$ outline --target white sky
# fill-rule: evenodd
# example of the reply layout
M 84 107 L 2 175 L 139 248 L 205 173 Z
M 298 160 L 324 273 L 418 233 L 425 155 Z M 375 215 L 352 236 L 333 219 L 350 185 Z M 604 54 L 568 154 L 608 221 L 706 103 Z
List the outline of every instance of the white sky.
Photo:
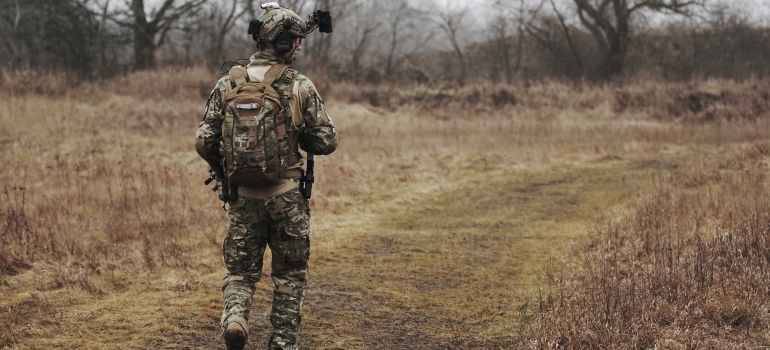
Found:
M 707 4 L 724 3 L 729 4 L 731 8 L 738 10 L 752 22 L 770 26 L 770 0 L 705 0 Z M 466 5 L 470 5 L 471 13 L 471 18 L 464 19 L 464 23 L 482 21 L 486 18 L 493 16 L 496 12 L 494 5 L 497 0 L 411 0 L 413 4 L 426 5 L 432 3 L 436 3 L 442 6 L 451 6 L 462 7 Z M 145 0 L 145 5 L 148 12 L 150 8 L 156 7 L 165 0 Z M 572 7 L 572 0 L 556 0 L 557 5 Z M 532 4 L 537 4 L 542 0 L 525 0 Z M 503 3 L 515 3 L 511 0 L 503 0 Z M 229 2 L 235 0 L 213 0 L 216 1 Z M 112 3 L 116 5 L 121 2 L 112 0 Z M 262 0 L 257 3 L 269 2 L 269 0 Z M 176 0 L 177 3 L 181 3 L 186 0 Z M 275 0 L 280 4 L 281 0 Z
M 705 0 L 709 3 L 715 3 L 720 1 L 731 4 L 731 7 L 737 8 L 746 14 L 751 20 L 762 23 L 768 23 L 770 20 L 770 0 Z M 461 6 L 465 4 L 470 4 L 475 16 L 482 18 L 494 11 L 493 6 L 496 0 L 412 0 L 413 3 L 420 4 L 436 3 L 443 4 L 453 4 Z M 145 3 L 148 8 L 156 6 L 164 0 L 145 0 Z M 570 2 L 570 0 L 557 0 L 558 3 Z M 526 0 L 534 4 L 539 2 L 539 0 Z M 175 0 L 180 4 L 185 0 Z M 269 2 L 269 0 L 264 0 L 258 3 Z M 234 0 L 223 0 L 228 2 Z M 275 2 L 281 3 L 281 0 Z

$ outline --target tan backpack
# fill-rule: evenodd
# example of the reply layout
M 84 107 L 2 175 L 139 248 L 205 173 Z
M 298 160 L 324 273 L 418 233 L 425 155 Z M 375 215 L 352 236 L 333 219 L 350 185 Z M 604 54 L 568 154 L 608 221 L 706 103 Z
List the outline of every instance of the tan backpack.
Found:
M 241 187 L 268 187 L 278 185 L 283 179 L 300 177 L 300 169 L 291 166 L 299 163 L 297 131 L 298 127 L 295 117 L 299 111 L 292 112 L 291 104 L 296 105 L 297 94 L 291 94 L 292 88 L 297 71 L 286 65 L 276 65 L 269 68 L 260 82 L 249 76 L 249 71 L 244 66 L 233 66 L 229 72 L 230 84 L 225 91 L 222 114 L 224 118 L 222 131 L 223 141 L 224 168 L 230 185 Z

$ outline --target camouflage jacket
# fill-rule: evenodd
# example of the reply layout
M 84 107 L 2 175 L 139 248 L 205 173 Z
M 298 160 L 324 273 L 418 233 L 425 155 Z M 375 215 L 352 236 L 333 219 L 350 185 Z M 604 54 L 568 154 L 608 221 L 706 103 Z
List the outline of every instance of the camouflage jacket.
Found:
M 314 85 L 305 75 L 297 74 L 294 79 L 299 83 L 299 102 L 303 123 L 299 128 L 299 146 L 304 151 L 319 155 L 326 155 L 332 153 L 337 147 L 337 134 L 331 119 L 328 115 L 323 102 Z M 223 97 L 226 84 L 229 84 L 229 76 L 225 76 L 218 81 L 208 100 L 205 112 L 197 130 L 195 147 L 197 152 L 214 169 L 222 168 L 220 146 L 222 139 L 222 126 L 224 119 L 222 115 Z M 273 52 L 261 51 L 253 54 L 247 67 L 258 66 L 271 66 L 282 63 L 282 59 Z M 293 164 L 289 167 L 302 166 Z

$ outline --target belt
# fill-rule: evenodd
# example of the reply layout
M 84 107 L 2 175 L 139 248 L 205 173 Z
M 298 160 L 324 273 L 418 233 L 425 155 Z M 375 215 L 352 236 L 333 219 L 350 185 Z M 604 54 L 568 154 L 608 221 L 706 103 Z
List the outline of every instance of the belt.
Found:
M 298 187 L 298 181 L 290 180 L 286 182 L 275 186 L 269 187 L 238 187 L 237 190 L 238 194 L 241 196 L 254 199 L 264 199 L 276 196 Z

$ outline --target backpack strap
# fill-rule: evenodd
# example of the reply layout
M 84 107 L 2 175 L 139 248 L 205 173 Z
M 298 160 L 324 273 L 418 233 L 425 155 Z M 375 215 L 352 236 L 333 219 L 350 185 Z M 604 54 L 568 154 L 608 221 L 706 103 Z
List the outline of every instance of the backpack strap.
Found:
M 292 117 L 292 122 L 294 129 L 298 129 L 303 123 L 302 113 L 301 112 L 300 107 L 299 82 L 295 81 L 292 85 L 291 96 L 290 100 Z
M 272 86 L 276 79 L 282 76 L 289 67 L 288 65 L 279 64 L 272 67 L 265 73 L 265 77 L 261 83 L 264 87 L 266 93 L 272 97 L 280 99 L 279 95 Z
M 233 145 L 232 140 L 234 132 L 234 120 L 232 116 L 227 113 L 223 110 L 222 113 L 224 119 L 222 127 L 222 147 L 224 152 L 222 159 L 222 167 L 224 170 L 225 174 L 229 179 L 230 172 L 232 169 L 231 165 L 227 160 L 227 155 L 232 154 L 233 150 Z M 224 106 L 228 105 L 226 102 Z
M 301 167 L 293 166 L 301 163 L 301 157 L 298 151 L 298 130 L 299 124 L 295 121 L 297 115 L 302 115 L 299 107 L 297 89 L 298 84 L 294 80 L 298 73 L 294 67 L 287 67 L 281 70 L 281 74 L 276 77 L 276 79 L 282 77 L 283 88 L 278 89 L 282 106 L 285 112 L 284 116 L 289 146 L 288 155 L 288 163 L 289 167 L 283 176 L 287 178 L 298 179 L 301 177 Z
M 223 98 L 225 102 L 222 107 L 225 109 L 229 101 L 239 90 L 241 86 L 243 86 L 249 82 L 248 73 L 245 67 L 237 65 L 230 68 L 229 72 L 228 72 L 230 83 L 226 88 Z M 226 113 L 225 114 L 223 109 L 224 122 L 222 126 L 222 140 L 232 140 L 234 132 L 234 119 Z M 233 150 L 233 144 L 230 142 L 223 142 L 223 146 L 225 154 L 230 154 Z M 224 165 L 225 172 L 229 177 L 229 172 L 233 169 L 228 169 L 228 165 L 226 161 Z

